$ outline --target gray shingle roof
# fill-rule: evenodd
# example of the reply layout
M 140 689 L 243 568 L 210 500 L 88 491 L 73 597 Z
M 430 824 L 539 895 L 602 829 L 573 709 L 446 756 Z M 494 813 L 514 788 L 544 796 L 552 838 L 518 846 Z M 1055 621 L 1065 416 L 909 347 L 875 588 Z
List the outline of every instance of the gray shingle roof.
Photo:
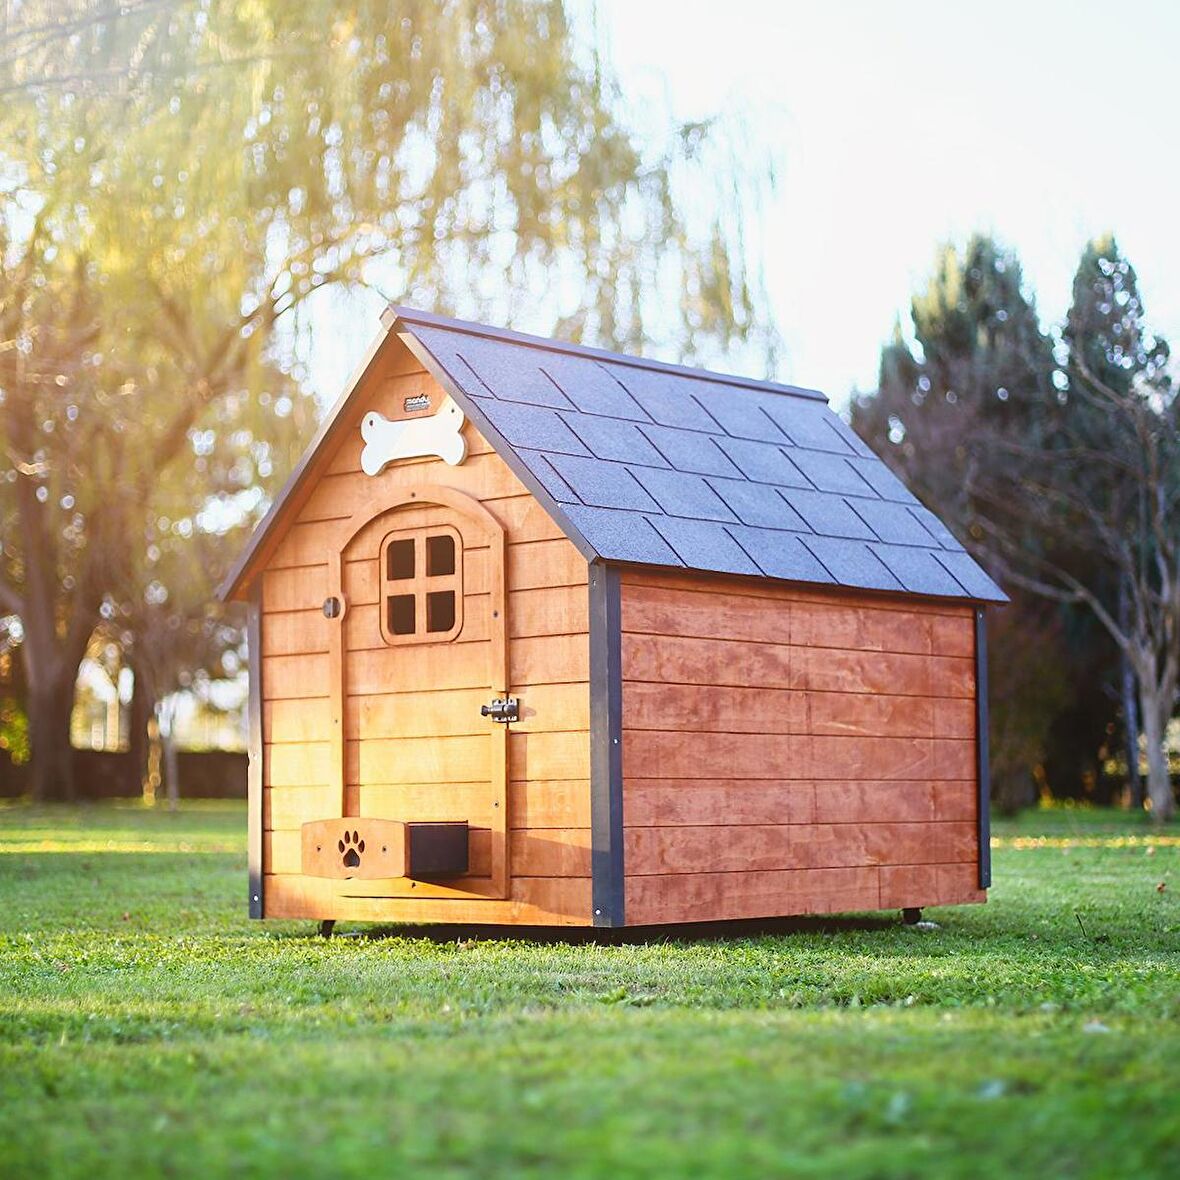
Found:
M 439 376 L 525 479 L 551 496 L 556 516 L 600 558 L 983 601 L 1006 601 L 1002 592 L 938 520 L 831 409 L 819 392 L 672 367 L 397 309 L 396 329 L 422 347 Z

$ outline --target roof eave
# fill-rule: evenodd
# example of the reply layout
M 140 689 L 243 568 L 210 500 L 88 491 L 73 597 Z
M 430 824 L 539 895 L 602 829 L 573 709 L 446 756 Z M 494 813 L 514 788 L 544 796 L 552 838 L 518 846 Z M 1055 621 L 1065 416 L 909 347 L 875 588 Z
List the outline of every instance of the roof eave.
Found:
M 790 395 L 826 403 L 830 400 L 822 391 L 800 386 L 795 386 L 623 354 L 585 345 L 572 343 L 447 317 L 391 303 L 382 315 L 383 322 L 413 324 L 459 332 L 549 352 L 559 352 L 632 368 L 646 369 L 728 385 Z

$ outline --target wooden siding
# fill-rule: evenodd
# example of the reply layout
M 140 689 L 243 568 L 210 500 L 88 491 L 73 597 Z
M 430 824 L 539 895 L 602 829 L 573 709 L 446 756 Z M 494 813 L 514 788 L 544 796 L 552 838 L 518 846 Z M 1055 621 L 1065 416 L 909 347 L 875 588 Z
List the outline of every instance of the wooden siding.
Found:
M 262 726 L 264 743 L 263 850 L 265 916 L 386 921 L 519 922 L 582 925 L 590 921 L 587 564 L 528 491 L 470 423 L 464 427 L 469 457 L 456 468 L 432 459 L 401 460 L 374 478 L 361 473 L 359 419 L 371 409 L 398 418 L 405 398 L 425 393 L 436 405 L 442 391 L 399 341 L 391 340 L 341 441 L 306 494 L 297 517 L 269 555 L 261 577 Z M 339 550 L 348 521 L 370 510 L 375 515 L 404 488 L 418 484 L 446 485 L 479 500 L 505 529 L 509 692 L 521 699 L 522 718 L 508 733 L 509 897 L 501 901 L 433 887 L 436 896 L 384 897 L 379 883 L 308 878 L 300 875 L 299 827 L 306 821 L 339 815 L 342 802 L 333 783 L 331 630 L 342 623 L 324 618 L 322 603 L 331 590 L 330 554 Z M 345 551 L 341 572 L 349 608 L 344 620 L 344 790 L 349 805 L 360 817 L 466 819 L 478 829 L 488 827 L 489 724 L 478 712 L 488 696 L 489 550 L 476 544 L 464 548 L 464 626 L 454 642 L 421 645 L 421 676 L 398 690 L 408 648 L 389 647 L 380 639 L 376 547 L 363 535 Z M 447 509 L 409 507 L 397 511 L 398 529 L 449 520 Z M 488 872 L 490 848 L 487 830 L 472 834 L 472 876 Z
M 912 907 L 984 900 L 977 883 L 974 621 L 972 608 L 945 603 L 811 590 L 723 577 L 627 571 L 622 578 L 623 775 L 627 925 Z

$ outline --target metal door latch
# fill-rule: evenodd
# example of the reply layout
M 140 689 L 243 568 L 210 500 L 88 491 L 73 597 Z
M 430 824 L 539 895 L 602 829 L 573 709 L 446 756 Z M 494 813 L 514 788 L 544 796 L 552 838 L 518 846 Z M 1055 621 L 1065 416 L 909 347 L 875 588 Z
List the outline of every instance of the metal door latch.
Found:
M 481 707 L 481 716 L 490 717 L 494 722 L 507 724 L 519 720 L 519 702 L 517 698 L 508 697 L 493 699 L 490 704 L 486 704 Z

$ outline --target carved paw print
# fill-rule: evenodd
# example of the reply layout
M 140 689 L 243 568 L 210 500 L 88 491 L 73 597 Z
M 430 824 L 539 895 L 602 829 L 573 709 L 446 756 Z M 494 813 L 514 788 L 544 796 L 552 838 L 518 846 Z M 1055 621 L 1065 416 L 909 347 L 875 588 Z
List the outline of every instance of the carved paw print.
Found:
M 343 864 L 345 868 L 358 868 L 361 863 L 360 855 L 365 851 L 365 843 L 356 831 L 346 831 L 343 836 L 338 842 L 338 848 L 343 857 Z

